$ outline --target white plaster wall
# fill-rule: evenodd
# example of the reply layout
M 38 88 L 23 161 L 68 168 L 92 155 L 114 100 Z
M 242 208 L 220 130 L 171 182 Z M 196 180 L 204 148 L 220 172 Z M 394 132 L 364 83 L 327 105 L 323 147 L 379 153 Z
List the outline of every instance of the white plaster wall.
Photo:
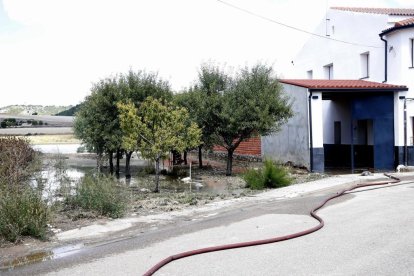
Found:
M 388 83 L 406 85 L 409 89 L 409 91 L 396 93 L 394 100 L 394 116 L 395 138 L 395 146 L 404 146 L 404 134 L 403 111 L 403 105 L 404 101 L 399 99 L 399 96 L 405 96 L 408 98 L 414 98 L 414 68 L 410 68 L 411 64 L 411 61 L 409 40 L 414 38 L 414 28 L 409 28 L 396 31 L 389 34 L 385 37 L 388 41 Z M 412 140 L 412 135 L 413 131 L 412 126 L 412 117 L 414 117 L 414 101 L 407 101 L 407 139 L 408 145 L 413 145 Z M 391 46 L 392 50 L 390 51 Z
M 313 79 L 325 79 L 324 66 L 333 63 L 333 79 L 359 79 L 363 77 L 361 73 L 361 54 L 369 51 L 369 78 L 364 80 L 383 82 L 385 77 L 384 49 L 384 42 L 380 40 L 379 34 L 386 29 L 393 27 L 396 22 L 406 19 L 408 16 L 393 16 L 363 13 L 333 10 L 328 10 L 327 16 L 330 20 L 330 38 L 366 45 L 375 46 L 373 47 L 346 44 L 313 36 L 312 35 L 294 60 L 294 68 L 288 78 L 307 78 L 307 71 L 312 70 Z M 385 37 L 388 41 L 388 83 L 406 85 L 409 89 L 408 93 L 400 92 L 395 94 L 394 106 L 395 146 L 404 146 L 403 127 L 403 101 L 398 99 L 401 94 L 409 98 L 414 98 L 414 68 L 410 68 L 410 58 L 409 39 L 414 37 L 414 28 L 408 28 L 390 33 Z M 414 101 L 407 101 L 407 129 L 409 146 L 412 143 L 412 119 L 414 115 Z M 323 36 L 326 34 L 326 21 L 324 17 L 320 24 L 314 32 Z M 326 142 L 334 135 L 329 132 L 332 127 L 326 127 L 324 137 Z M 392 45 L 393 50 L 389 51 Z
M 361 79 L 361 62 L 360 55 L 369 51 L 370 57 L 370 78 L 366 80 L 379 81 L 384 81 L 384 42 L 381 41 L 378 35 L 380 32 L 389 27 L 388 23 L 388 15 L 382 15 L 340 11 L 334 10 L 329 10 L 327 16 L 330 20 L 333 30 L 330 37 L 334 39 L 341 40 L 367 45 L 374 46 L 375 48 L 364 46 L 352 45 L 313 36 L 311 37 L 294 60 L 295 67 L 290 77 L 295 78 L 307 78 L 306 71 L 313 70 L 313 79 L 324 79 L 324 73 L 323 66 L 332 63 L 334 79 Z M 323 19 L 315 32 L 321 35 L 325 36 L 325 19 Z
M 324 143 L 327 144 L 334 144 L 334 121 L 341 121 L 341 144 L 351 144 L 351 114 L 350 103 L 345 101 L 341 101 L 323 100 L 323 119 L 324 125 L 323 129 Z
M 323 122 L 323 106 L 322 93 L 320 92 L 313 92 L 312 95 L 311 105 L 312 113 L 312 134 L 313 140 L 312 139 L 313 147 L 314 148 L 323 148 L 324 138 L 323 131 L 324 127 Z M 318 97 L 318 99 L 313 99 L 313 97 Z

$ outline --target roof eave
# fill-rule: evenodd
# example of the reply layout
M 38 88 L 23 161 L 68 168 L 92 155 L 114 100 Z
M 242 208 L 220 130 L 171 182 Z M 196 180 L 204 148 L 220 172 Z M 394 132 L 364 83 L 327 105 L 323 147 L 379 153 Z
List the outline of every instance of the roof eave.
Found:
M 382 36 L 386 35 L 392 32 L 403 29 L 410 28 L 414 27 L 414 24 L 410 24 L 410 25 L 399 26 L 397 27 L 393 27 L 389 29 L 385 30 L 381 33 L 378 35 Z
M 363 92 L 393 92 L 408 91 L 408 87 L 396 87 L 394 88 L 308 88 L 309 92 L 354 92 L 358 91 L 358 92 L 362 91 Z

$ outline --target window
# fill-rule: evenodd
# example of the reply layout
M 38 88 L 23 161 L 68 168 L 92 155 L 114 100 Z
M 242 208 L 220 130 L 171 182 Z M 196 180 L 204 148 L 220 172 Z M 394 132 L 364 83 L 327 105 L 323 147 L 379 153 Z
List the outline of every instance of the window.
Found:
M 323 67 L 324 71 L 324 75 L 325 79 L 331 80 L 332 78 L 333 80 L 333 64 L 328 64 Z
M 411 64 L 410 68 L 414 68 L 414 39 L 410 39 L 410 52 Z
M 369 78 L 369 52 L 365 52 L 367 53 L 363 53 L 360 55 L 360 59 L 361 69 L 360 68 L 361 75 L 361 79 Z
M 339 145 L 337 144 L 341 144 L 341 122 L 339 121 L 335 121 L 334 124 L 334 144 Z
M 330 35 L 329 31 L 330 33 L 331 24 L 330 19 L 326 18 L 326 36 L 329 37 Z
M 307 72 L 307 78 L 309 79 L 313 79 L 313 72 L 314 71 L 310 70 L 308 71 Z

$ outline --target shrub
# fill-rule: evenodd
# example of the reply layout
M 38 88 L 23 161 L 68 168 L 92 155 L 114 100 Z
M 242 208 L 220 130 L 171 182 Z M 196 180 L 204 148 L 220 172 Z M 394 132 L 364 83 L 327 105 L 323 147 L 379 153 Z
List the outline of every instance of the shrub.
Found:
M 69 196 L 66 201 L 74 207 L 80 207 L 86 210 L 96 211 L 101 215 L 105 215 L 114 218 L 122 217 L 126 211 L 127 201 L 126 193 L 118 188 L 116 182 L 113 177 L 101 175 L 95 176 L 87 174 L 79 182 L 74 196 Z
M 243 177 L 246 182 L 246 187 L 252 189 L 258 190 L 266 188 L 277 188 L 286 186 L 290 184 L 291 180 L 287 171 L 284 167 L 276 164 L 270 160 L 265 160 L 263 168 L 257 170 L 253 169 L 248 170 L 243 176 Z
M 23 186 L 32 175 L 41 169 L 41 163 L 35 151 L 31 147 L 29 143 L 26 139 L 13 137 L 7 137 L 3 138 L 0 138 L 0 188 L 5 186 L 12 187 Z
M 84 153 L 86 151 L 86 147 L 85 146 L 81 146 L 79 147 L 78 147 L 76 151 L 78 152 L 76 153 Z
M 19 241 L 22 236 L 30 236 L 43 239 L 46 237 L 47 225 L 49 218 L 49 209 L 46 203 L 42 199 L 40 194 L 30 188 L 27 188 L 19 191 L 1 190 L 0 195 L 0 235 L 7 240 L 13 242 Z

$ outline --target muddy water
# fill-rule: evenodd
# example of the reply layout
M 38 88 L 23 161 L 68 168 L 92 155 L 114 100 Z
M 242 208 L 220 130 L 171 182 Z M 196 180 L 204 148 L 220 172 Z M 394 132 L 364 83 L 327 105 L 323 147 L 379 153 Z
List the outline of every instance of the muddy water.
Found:
M 56 152 L 61 153 L 62 148 L 55 145 L 48 145 L 48 147 L 40 147 L 41 151 L 46 152 L 43 171 L 39 174 L 33 182 L 33 185 L 42 189 L 43 197 L 52 203 L 63 199 L 62 195 L 69 188 L 73 193 L 77 184 L 86 174 L 95 172 L 96 168 L 96 160 L 90 158 L 86 158 L 80 154 L 63 154 L 56 158 Z M 204 183 L 202 179 L 193 175 L 190 181 L 183 181 L 182 178 L 188 178 L 189 174 L 189 168 L 183 168 L 180 173 L 180 177 L 165 175 L 160 175 L 160 193 L 179 192 L 205 192 L 218 193 L 223 192 L 223 187 L 216 185 L 210 185 L 210 183 Z M 126 179 L 123 173 L 124 169 L 123 162 L 125 161 L 121 159 L 121 173 L 119 178 L 114 178 L 121 186 L 125 186 L 136 192 L 148 192 L 154 189 L 155 183 L 155 175 L 146 173 L 145 172 L 151 164 L 135 156 L 131 161 L 132 178 Z M 48 151 L 54 149 L 55 146 L 58 151 Z M 103 170 L 108 170 L 107 165 Z

